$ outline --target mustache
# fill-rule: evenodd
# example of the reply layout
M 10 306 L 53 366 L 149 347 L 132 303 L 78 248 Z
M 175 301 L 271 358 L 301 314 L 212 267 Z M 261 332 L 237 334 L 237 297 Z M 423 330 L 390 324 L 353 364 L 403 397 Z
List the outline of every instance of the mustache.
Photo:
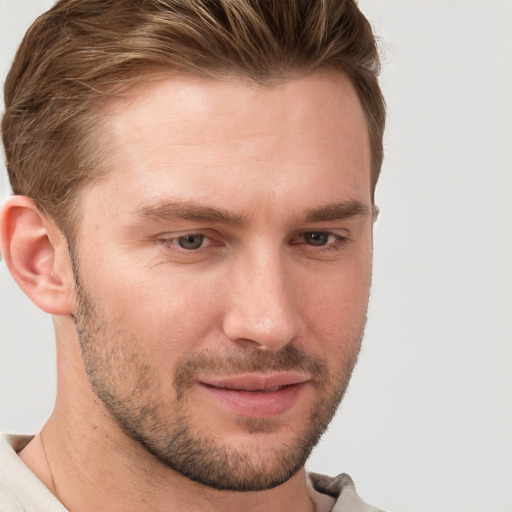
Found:
M 325 361 L 307 354 L 301 349 L 292 345 L 287 345 L 277 352 L 250 350 L 241 350 L 235 353 L 225 354 L 211 354 L 199 353 L 178 364 L 175 372 L 174 385 L 179 399 L 187 388 L 193 385 L 197 375 L 201 373 L 213 373 L 218 376 L 226 376 L 239 373 L 274 371 L 299 371 L 311 375 L 311 384 L 317 387 L 323 387 L 328 377 L 328 368 Z

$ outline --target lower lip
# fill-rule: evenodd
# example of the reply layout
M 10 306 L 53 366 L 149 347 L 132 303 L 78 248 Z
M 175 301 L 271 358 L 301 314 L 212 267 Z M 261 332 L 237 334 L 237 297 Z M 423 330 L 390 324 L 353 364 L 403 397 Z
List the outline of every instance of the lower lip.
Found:
M 261 392 L 263 391 L 254 391 L 236 390 L 201 384 L 201 388 L 213 397 L 225 405 L 234 412 L 239 415 L 248 417 L 261 418 L 280 415 L 291 409 L 298 400 L 300 395 L 304 388 L 304 383 L 292 384 L 294 385 L 285 386 L 275 391 Z

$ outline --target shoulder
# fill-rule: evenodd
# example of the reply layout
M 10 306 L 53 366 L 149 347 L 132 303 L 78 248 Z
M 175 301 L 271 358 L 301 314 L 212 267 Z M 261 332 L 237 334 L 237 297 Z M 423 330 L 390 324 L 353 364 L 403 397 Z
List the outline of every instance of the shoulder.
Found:
M 24 508 L 16 495 L 10 484 L 13 471 L 13 461 L 17 460 L 16 447 L 24 443 L 23 436 L 17 436 L 1 434 L 0 437 L 0 502 L 2 505 L 2 512 L 24 512 Z M 31 439 L 27 436 L 25 445 Z
M 5 486 L 3 480 L 0 480 L 0 502 L 2 505 L 2 512 L 25 512 L 25 510 L 20 502 L 12 492 L 10 489 Z
M 358 495 L 356 491 L 355 485 L 352 479 L 349 475 L 344 473 L 334 477 L 313 473 L 309 473 L 309 478 L 313 486 L 318 492 L 329 495 L 337 500 L 331 512 L 382 512 L 381 510 L 365 503 Z
M 1 512 L 67 512 L 62 505 L 16 454 L 29 443 L 33 436 L 24 436 L 0 434 L 0 496 Z

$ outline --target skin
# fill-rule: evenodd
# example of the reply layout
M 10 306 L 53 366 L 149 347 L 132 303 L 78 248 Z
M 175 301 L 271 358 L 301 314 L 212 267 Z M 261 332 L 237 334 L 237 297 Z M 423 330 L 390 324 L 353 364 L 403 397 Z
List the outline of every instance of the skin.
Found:
M 297 452 L 298 439 L 307 435 L 313 413 L 328 422 L 348 382 L 362 340 L 371 278 L 373 208 L 370 185 L 370 151 L 365 119 L 355 91 L 346 76 L 333 72 L 320 72 L 267 87 L 249 85 L 237 79 L 214 82 L 183 75 L 135 87 L 128 98 L 112 103 L 103 136 L 113 150 L 107 173 L 83 190 L 80 202 L 81 221 L 73 251 L 75 274 L 64 235 L 25 198 L 13 198 L 3 212 L 4 254 L 14 276 L 36 304 L 54 315 L 58 350 L 58 390 L 55 410 L 40 434 L 20 455 L 69 510 L 212 510 L 307 511 L 332 505 L 307 487 L 302 459 L 295 474 L 275 488 L 253 492 L 225 492 L 191 481 L 162 462 L 128 434 L 117 416 L 134 417 L 137 427 L 150 429 L 152 422 L 169 429 L 178 421 L 186 421 L 197 441 L 214 439 L 207 451 L 245 456 L 246 464 L 236 474 L 282 474 L 282 452 Z M 304 378 L 293 401 L 282 413 L 266 415 L 264 407 L 248 418 L 216 398 L 200 382 L 232 374 L 270 375 L 265 365 L 284 366 L 282 354 L 292 350 L 320 366 L 291 367 Z M 180 396 L 176 375 L 191 361 L 203 361 L 187 379 Z M 133 416 L 146 404 L 152 412 L 144 418 Z M 121 403 L 115 411 L 106 395 Z M 83 336 L 80 344 L 74 322 Z M 315 374 L 324 377 L 319 386 Z

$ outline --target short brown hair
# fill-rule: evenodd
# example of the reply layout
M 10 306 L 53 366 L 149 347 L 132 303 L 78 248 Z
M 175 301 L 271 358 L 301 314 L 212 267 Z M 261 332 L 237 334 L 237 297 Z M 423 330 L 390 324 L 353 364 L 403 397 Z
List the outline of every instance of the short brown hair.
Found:
M 208 77 L 216 77 L 225 74 L 242 76 L 259 83 L 266 83 L 298 73 L 308 73 L 323 68 L 335 68 L 347 74 L 356 88 L 367 120 L 372 154 L 372 193 L 379 175 L 383 156 L 382 141 L 385 119 L 385 106 L 378 83 L 379 61 L 375 40 L 370 25 L 353 0 L 61 0 L 49 11 L 37 19 L 27 33 L 18 51 L 5 85 L 5 113 L 1 124 L 9 176 L 14 193 L 28 196 L 71 237 L 74 231 L 73 206 L 81 186 L 99 173 L 102 161 L 101 144 L 92 144 L 96 124 L 101 117 L 101 101 L 122 92 L 132 84 L 147 80 L 159 70 L 172 70 Z

